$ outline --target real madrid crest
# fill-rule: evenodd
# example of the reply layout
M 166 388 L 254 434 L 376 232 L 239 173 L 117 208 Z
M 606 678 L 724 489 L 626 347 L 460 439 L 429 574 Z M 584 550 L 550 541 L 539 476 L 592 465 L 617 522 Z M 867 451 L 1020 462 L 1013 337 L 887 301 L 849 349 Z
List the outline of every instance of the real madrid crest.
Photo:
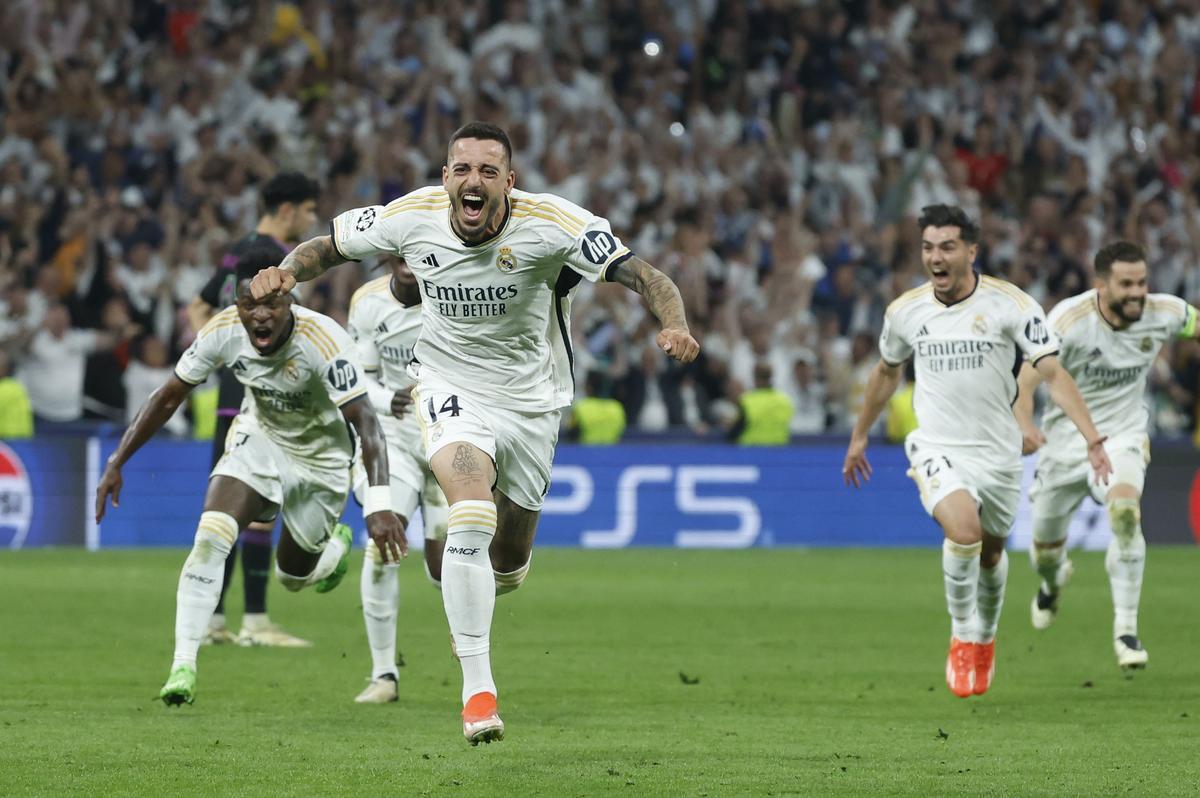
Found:
M 1142 352 L 1149 352 L 1152 348 L 1152 341 L 1150 337 L 1143 337 L 1140 343 L 1140 348 Z
M 496 265 L 499 270 L 504 273 L 510 273 L 515 269 L 517 264 L 510 247 L 501 247 L 496 261 Z
M 981 314 L 975 316 L 972 325 L 972 331 L 978 335 L 984 335 L 988 332 L 987 319 Z
M 293 381 L 298 381 L 300 378 L 300 372 L 294 360 L 288 359 L 284 366 L 284 373 L 287 378 Z

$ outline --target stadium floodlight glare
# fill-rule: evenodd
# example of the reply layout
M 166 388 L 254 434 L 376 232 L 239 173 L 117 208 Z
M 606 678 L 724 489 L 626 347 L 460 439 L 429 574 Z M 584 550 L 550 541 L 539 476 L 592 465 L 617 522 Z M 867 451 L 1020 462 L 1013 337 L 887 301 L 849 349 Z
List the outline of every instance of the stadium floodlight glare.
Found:
M 651 58 L 656 57 L 661 53 L 661 42 L 656 39 L 649 39 L 644 43 L 643 48 L 645 54 Z
M 685 132 L 685 128 L 683 124 L 677 121 L 670 123 L 668 130 L 671 136 L 678 138 L 683 136 Z

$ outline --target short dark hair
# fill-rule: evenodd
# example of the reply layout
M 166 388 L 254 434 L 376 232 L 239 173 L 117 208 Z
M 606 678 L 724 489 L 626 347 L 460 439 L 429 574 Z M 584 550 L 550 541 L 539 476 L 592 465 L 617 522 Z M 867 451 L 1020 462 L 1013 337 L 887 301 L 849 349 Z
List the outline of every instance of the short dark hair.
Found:
M 236 279 L 239 286 L 243 280 L 252 280 L 259 271 L 266 268 L 279 265 L 283 258 L 283 254 L 276 244 L 264 242 L 250 247 L 238 257 L 236 268 Z
M 979 237 L 979 228 L 961 207 L 942 204 L 923 206 L 918 222 L 918 229 L 923 232 L 926 227 L 931 226 L 937 227 L 956 226 L 960 229 L 960 238 L 969 245 L 978 243 Z
M 316 181 L 299 172 L 282 172 L 269 179 L 262 187 L 261 196 L 265 212 L 269 214 L 275 213 L 283 203 L 292 203 L 298 205 L 309 200 L 316 200 L 319 195 L 319 187 Z
M 504 149 L 507 161 L 511 164 L 512 158 L 512 148 L 510 140 L 506 132 L 498 126 L 483 121 L 472 121 L 462 126 L 452 134 L 448 144 L 448 150 L 457 140 L 464 139 L 494 140 L 501 143 Z
M 1113 263 L 1118 261 L 1130 263 L 1134 263 L 1147 260 L 1144 249 L 1137 244 L 1126 240 L 1117 240 L 1102 247 L 1096 254 L 1093 262 L 1095 274 L 1101 277 L 1108 277 L 1111 273 Z

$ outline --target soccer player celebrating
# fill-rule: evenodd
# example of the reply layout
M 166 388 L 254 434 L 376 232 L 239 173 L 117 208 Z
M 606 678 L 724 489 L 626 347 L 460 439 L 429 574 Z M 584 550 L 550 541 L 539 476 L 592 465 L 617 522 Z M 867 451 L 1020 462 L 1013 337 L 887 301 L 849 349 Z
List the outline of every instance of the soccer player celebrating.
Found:
M 916 378 L 914 405 L 919 427 L 905 439 L 905 449 L 923 506 L 945 531 L 942 559 L 947 606 L 951 617 L 951 640 L 946 666 L 947 685 L 959 698 L 986 693 L 994 676 L 996 634 L 1007 576 L 1006 538 L 1014 519 L 1020 491 L 1022 437 L 1011 408 L 1016 392 L 1016 365 L 1026 356 L 1086 441 L 1087 455 L 1099 481 L 1107 480 L 1110 467 L 1102 441 L 1070 376 L 1060 367 L 1056 355 L 1059 345 L 1047 326 L 1042 309 L 1032 298 L 1007 282 L 978 274 L 972 267 L 978 248 L 978 228 L 961 208 L 935 204 L 924 208 L 918 223 L 921 233 L 922 261 L 930 282 L 900 296 L 887 309 L 880 339 L 881 358 L 870 375 L 863 406 L 852 433 L 843 468 L 844 479 L 857 487 L 869 479 L 872 470 L 866 456 L 868 431 L 899 383 L 905 361 L 914 358 Z
M 261 189 L 263 212 L 254 231 L 236 242 L 225 255 L 217 271 L 187 308 L 193 329 L 199 331 L 218 310 L 235 305 L 237 289 L 237 268 L 240 257 L 252 248 L 274 248 L 280 260 L 301 237 L 313 229 L 316 219 L 316 202 L 319 190 L 315 181 L 299 172 L 283 172 L 268 179 Z M 255 524 L 240 532 L 239 545 L 234 547 L 226 561 L 220 598 L 203 643 L 229 643 L 289 647 L 311 646 L 309 641 L 290 634 L 271 621 L 267 614 L 267 586 L 270 570 L 273 524 Z M 224 455 L 229 429 L 241 406 L 244 396 L 242 385 L 227 368 L 219 372 L 217 420 L 212 449 L 212 466 Z M 241 630 L 235 637 L 225 623 L 224 603 L 240 547 L 242 563 L 244 609 Z
M 685 363 L 694 360 L 700 348 L 689 332 L 679 291 L 669 278 L 631 253 L 613 234 L 607 221 L 557 196 L 517 191 L 508 135 L 495 125 L 477 122 L 462 126 L 450 139 L 442 186 L 419 189 L 388 204 L 346 211 L 331 222 L 331 235 L 300 244 L 279 267 L 263 270 L 252 284 L 256 298 L 291 289 L 297 280 L 310 280 L 338 263 L 382 252 L 400 255 L 416 274 L 423 298 L 423 327 L 415 352 L 413 396 L 429 463 L 449 502 L 449 526 L 442 568 L 444 605 L 463 676 L 463 733 L 471 743 L 501 739 L 505 728 L 498 712 L 489 654 L 495 595 L 518 588 L 528 571 L 538 517 L 549 485 L 562 408 L 571 406 L 573 390 L 569 316 L 571 294 L 581 279 L 616 281 L 640 293 L 662 325 L 656 342 L 670 357 Z
M 277 550 L 276 577 L 293 592 L 311 585 L 323 593 L 337 586 L 347 570 L 351 531 L 338 521 L 350 489 L 350 467 L 355 445 L 348 428 L 356 430 L 370 484 L 363 513 L 374 545 L 398 558 L 407 549 L 403 526 L 391 510 L 386 445 L 367 395 L 349 336 L 329 317 L 292 305 L 291 296 L 274 294 L 256 300 L 250 295 L 250 278 L 261 268 L 278 263 L 278 252 L 268 247 L 245 252 L 240 262 L 237 304 L 215 315 L 175 366 L 175 373 L 143 406 L 108 462 L 96 492 L 96 519 L 102 519 L 109 499 L 118 507 L 124 464 L 166 421 L 194 387 L 223 365 L 228 367 L 251 394 L 250 412 L 238 416 L 230 429 L 230 445 L 212 471 L 192 550 L 183 567 L 178 585 L 174 660 L 160 697 L 168 706 L 194 701 L 197 652 L 220 594 L 225 563 L 241 529 L 254 521 L 269 521 L 282 511 L 284 525 Z
M 392 273 L 363 285 L 351 299 L 348 324 L 364 372 L 368 395 L 378 415 L 387 442 L 392 506 L 406 526 L 419 504 L 425 533 L 424 557 L 427 576 L 440 588 L 442 558 L 447 526 L 447 502 L 425 459 L 420 427 L 412 408 L 411 392 L 413 381 L 406 371 L 412 359 L 421 324 L 421 294 L 414 274 L 402 260 L 393 259 Z M 399 603 L 398 569 L 387 566 L 374 542 L 367 543 L 360 585 L 363 614 L 372 660 L 371 682 L 354 700 L 359 703 L 385 703 L 397 700 L 396 631 Z M 366 473 L 356 461 L 355 492 L 360 498 L 367 485 Z
M 1149 658 L 1138 637 L 1137 620 L 1146 549 L 1140 521 L 1140 501 L 1150 454 L 1144 398 L 1146 376 L 1163 344 L 1173 337 L 1197 337 L 1197 310 L 1178 297 L 1147 293 L 1147 264 L 1141 247 L 1126 241 L 1116 241 L 1100 249 L 1094 258 L 1095 288 L 1059 303 L 1049 314 L 1049 323 L 1059 339 L 1062 366 L 1073 377 L 1102 434 L 1108 437 L 1104 446 L 1113 464 L 1113 478 L 1107 487 L 1088 480 L 1086 441 L 1065 421 L 1062 407 L 1049 406 L 1043 416 L 1044 436 L 1033 420 L 1033 394 L 1041 378 L 1038 371 L 1024 366 L 1019 377 L 1020 393 L 1016 407 L 1027 453 L 1041 449 L 1033 490 L 1033 563 L 1043 581 L 1031 604 L 1034 628 L 1048 629 L 1058 612 L 1059 594 L 1073 572 L 1065 550 L 1068 520 L 1088 493 L 1107 508 L 1113 534 L 1106 557 L 1114 610 L 1114 650 L 1121 669 L 1143 668 Z

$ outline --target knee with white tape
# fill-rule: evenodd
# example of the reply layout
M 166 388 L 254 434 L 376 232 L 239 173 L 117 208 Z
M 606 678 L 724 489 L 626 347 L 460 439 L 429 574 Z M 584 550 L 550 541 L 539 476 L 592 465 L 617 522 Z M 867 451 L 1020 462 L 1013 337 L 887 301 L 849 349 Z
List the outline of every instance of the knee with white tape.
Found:
M 496 595 L 501 595 L 512 592 L 518 589 L 525 579 L 531 566 L 531 557 L 530 560 L 515 570 L 507 572 L 494 571 L 496 586 Z
M 308 585 L 308 576 L 295 576 L 284 572 L 276 561 L 275 570 L 275 574 L 278 581 L 290 592 L 297 592 Z
M 1108 502 L 1107 507 L 1111 528 L 1115 539 L 1123 546 L 1127 546 L 1137 537 L 1141 536 L 1141 525 L 1140 500 L 1132 498 L 1118 498 Z

